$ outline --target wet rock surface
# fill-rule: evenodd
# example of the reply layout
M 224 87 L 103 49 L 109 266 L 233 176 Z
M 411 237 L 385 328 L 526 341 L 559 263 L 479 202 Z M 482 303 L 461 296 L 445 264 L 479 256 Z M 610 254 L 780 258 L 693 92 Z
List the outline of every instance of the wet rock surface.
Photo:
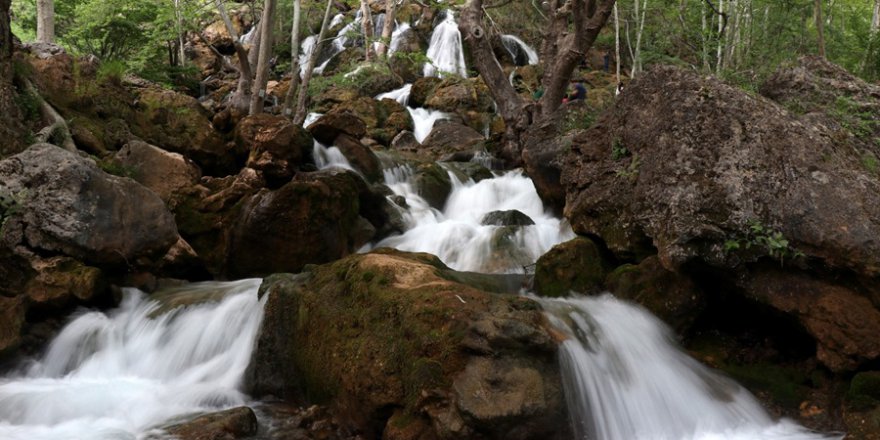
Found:
M 380 432 L 394 433 L 394 438 L 555 438 L 567 430 L 557 367 L 555 360 L 556 345 L 544 327 L 544 319 L 538 306 L 526 298 L 492 294 L 449 280 L 452 272 L 431 255 L 387 251 L 349 257 L 334 263 L 313 268 L 297 276 L 277 275 L 266 280 L 262 292 L 269 296 L 263 330 L 254 358 L 251 380 L 254 392 L 327 403 L 368 439 Z

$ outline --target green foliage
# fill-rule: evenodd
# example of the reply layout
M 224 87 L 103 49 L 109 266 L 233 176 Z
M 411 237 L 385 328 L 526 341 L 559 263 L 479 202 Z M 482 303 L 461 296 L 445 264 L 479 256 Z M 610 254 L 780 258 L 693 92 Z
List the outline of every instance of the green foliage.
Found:
M 92 157 L 96 160 L 96 164 L 105 172 L 109 174 L 121 177 L 133 178 L 137 173 L 137 169 L 120 164 L 111 158 L 99 159 Z
M 22 190 L 15 193 L 11 192 L 8 188 L 0 186 L 0 237 L 3 234 L 5 225 L 8 219 L 21 210 L 27 198 L 27 190 Z
M 874 113 L 869 109 L 861 106 L 851 98 L 844 96 L 839 96 L 835 101 L 834 105 L 829 111 L 829 115 L 836 119 L 841 125 L 855 136 L 859 138 L 869 138 L 880 125 L 880 121 L 875 120 Z
M 790 246 L 790 242 L 784 236 L 782 232 L 763 225 L 759 220 L 750 220 L 748 223 L 748 230 L 744 233 L 725 241 L 724 248 L 726 252 L 730 252 L 743 249 L 748 250 L 755 248 L 759 248 L 772 258 L 779 260 L 782 265 L 786 259 L 796 259 L 804 256 L 804 254 Z
M 118 60 L 112 60 L 101 63 L 97 71 L 96 75 L 99 82 L 107 83 L 120 84 L 123 77 L 126 73 L 128 68 L 125 62 Z
M 639 169 L 640 163 L 640 157 L 636 154 L 633 153 L 631 161 L 627 167 L 616 171 L 615 174 L 618 177 L 625 178 L 634 181 L 638 176 Z
M 28 91 L 25 90 L 15 94 L 14 98 L 14 102 L 21 112 L 25 120 L 30 121 L 38 119 L 40 116 L 40 103 L 38 98 Z
M 615 161 L 619 160 L 626 157 L 630 155 L 630 151 L 624 146 L 619 138 L 615 137 L 612 142 L 611 151 L 611 159 Z
M 878 172 L 878 168 L 880 168 L 880 162 L 878 162 L 878 158 L 871 152 L 867 152 L 862 155 L 861 162 L 864 167 L 870 172 L 875 174 Z

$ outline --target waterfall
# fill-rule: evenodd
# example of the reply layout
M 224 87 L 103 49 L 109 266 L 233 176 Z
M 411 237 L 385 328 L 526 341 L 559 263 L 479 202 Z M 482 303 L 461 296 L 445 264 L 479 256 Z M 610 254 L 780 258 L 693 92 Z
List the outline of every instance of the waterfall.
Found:
M 67 325 L 51 343 L 46 354 L 23 375 L 0 379 L 0 438 L 7 440 L 75 439 L 140 439 L 157 426 L 175 417 L 240 405 L 248 399 L 239 391 L 264 314 L 256 293 L 262 280 L 252 279 L 226 283 L 208 282 L 177 289 L 176 295 L 193 295 L 214 300 L 161 314 L 161 304 L 150 300 L 137 289 L 123 289 L 124 297 L 119 309 L 106 313 L 92 311 L 80 314 Z
M 388 52 L 389 57 L 399 50 L 403 40 L 404 36 L 411 28 L 408 23 L 403 23 L 396 26 L 392 34 Z
M 438 120 L 450 117 L 447 113 L 441 111 L 422 108 L 417 108 L 407 107 L 407 108 L 414 122 L 414 137 L 421 143 L 426 139 L 432 130 L 434 123 Z
M 420 196 L 411 180 L 411 171 L 398 169 L 385 171 L 385 181 L 396 195 L 404 197 L 408 208 L 403 215 L 408 228 L 402 235 L 389 237 L 377 243 L 374 247 L 392 247 L 407 251 L 433 253 L 455 270 L 500 273 L 521 273 L 524 266 L 534 263 L 537 258 L 556 244 L 575 237 L 567 223 L 547 214 L 531 180 L 518 170 L 476 183 L 471 180 L 461 181 L 449 172 L 453 187 L 442 212 L 433 208 Z M 483 217 L 491 211 L 518 210 L 530 217 L 536 224 L 513 228 L 481 224 Z
M 564 388 L 575 438 L 595 440 L 708 440 L 712 439 L 747 440 L 810 440 L 842 438 L 813 433 L 788 420 L 774 422 L 751 394 L 731 380 L 712 371 L 685 354 L 674 345 L 672 332 L 657 318 L 641 308 L 606 295 L 601 297 L 558 299 L 535 298 L 542 304 L 551 323 L 568 337 L 560 347 L 560 358 Z
M 456 74 L 463 77 L 467 77 L 467 73 L 462 45 L 462 39 L 453 12 L 447 10 L 443 21 L 435 27 L 427 52 L 427 57 L 432 61 L 424 65 L 424 76 L 436 76 L 441 77 L 450 73 Z
M 407 84 L 392 91 L 380 94 L 375 97 L 376 100 L 388 99 L 392 99 L 405 106 L 406 106 L 411 92 L 412 84 Z
M 517 37 L 512 35 L 502 35 L 501 37 L 502 43 L 510 54 L 517 66 L 521 66 L 529 64 L 533 65 L 538 63 L 538 56 L 534 49 Z

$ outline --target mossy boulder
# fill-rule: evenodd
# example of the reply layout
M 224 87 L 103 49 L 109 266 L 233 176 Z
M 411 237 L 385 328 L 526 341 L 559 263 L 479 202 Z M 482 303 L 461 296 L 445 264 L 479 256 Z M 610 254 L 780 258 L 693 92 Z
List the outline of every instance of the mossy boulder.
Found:
M 303 127 L 292 124 L 288 118 L 281 116 L 266 114 L 261 114 L 246 117 L 240 121 L 235 130 L 235 143 L 242 149 L 248 152 L 247 166 L 256 170 L 261 171 L 270 187 L 276 188 L 291 180 L 296 171 L 314 163 L 312 155 L 314 141 L 311 135 Z
M 442 167 L 436 163 L 424 163 L 416 165 L 412 181 L 419 195 L 425 199 L 431 206 L 441 211 L 452 189 L 451 181 L 448 172 Z
M 429 98 L 431 97 L 437 88 L 442 82 L 441 78 L 431 77 L 423 77 L 418 79 L 414 82 L 410 92 L 409 105 L 413 107 L 424 107 Z
M 705 305 L 704 294 L 688 277 L 666 270 L 655 255 L 647 258 L 638 264 L 625 264 L 618 267 L 609 274 L 605 282 L 606 288 L 619 297 L 641 304 L 673 328 L 680 334 L 684 333 L 699 316 Z
M 584 237 L 579 237 L 557 245 L 538 259 L 535 270 L 534 288 L 538 295 L 554 297 L 567 296 L 572 292 L 584 294 L 596 293 L 601 291 L 604 280 L 609 270 L 608 264 L 597 245 L 591 239 Z
M 347 134 L 340 134 L 336 139 L 334 144 L 342 153 L 353 167 L 362 174 L 367 181 L 372 182 L 381 181 L 382 175 L 381 163 L 375 153 L 368 147 L 359 140 Z
M 567 426 L 554 341 L 545 327 L 545 320 L 538 305 L 527 298 L 485 292 L 449 279 L 450 270 L 434 256 L 387 250 L 351 256 L 331 264 L 315 267 L 300 275 L 276 275 L 265 280 L 260 293 L 268 296 L 262 331 L 254 355 L 250 377 L 253 392 L 329 404 L 368 437 L 378 437 L 380 432 L 396 432 L 406 438 L 499 438 L 516 439 L 564 437 Z
M 506 211 L 493 211 L 486 214 L 481 221 L 481 225 L 508 226 L 527 226 L 535 224 L 533 220 L 525 214 L 517 210 L 508 210 Z
M 300 173 L 290 182 L 276 190 L 262 189 L 249 198 L 242 207 L 230 233 L 229 249 L 226 258 L 225 272 L 231 277 L 239 278 L 263 275 L 278 272 L 298 272 L 304 265 L 329 262 L 349 254 L 365 243 L 355 240 L 360 237 L 356 234 L 360 210 L 359 195 L 361 188 L 366 186 L 358 175 L 350 171 L 326 170 L 312 173 Z
M 434 125 L 429 135 L 423 140 L 420 153 L 429 155 L 434 158 L 438 159 L 455 153 L 464 152 L 471 152 L 484 150 L 486 140 L 481 133 L 466 125 L 457 122 L 444 120 L 438 120 Z
M 848 404 L 854 408 L 862 410 L 876 407 L 880 407 L 880 371 L 869 371 L 856 374 L 851 381 L 847 396 Z

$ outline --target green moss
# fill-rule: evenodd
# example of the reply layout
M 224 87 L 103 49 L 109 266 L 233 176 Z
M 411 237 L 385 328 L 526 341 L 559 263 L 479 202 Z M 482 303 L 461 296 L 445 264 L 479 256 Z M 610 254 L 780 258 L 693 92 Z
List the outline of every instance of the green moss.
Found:
M 774 401 L 787 407 L 795 408 L 808 397 L 810 380 L 808 376 L 798 369 L 765 363 L 757 363 L 748 365 L 722 365 L 721 369 L 748 388 L 767 392 Z
M 855 375 L 850 383 L 850 387 L 847 393 L 847 400 L 850 406 L 857 410 L 865 410 L 880 406 L 880 371 L 872 371 L 860 373 Z

